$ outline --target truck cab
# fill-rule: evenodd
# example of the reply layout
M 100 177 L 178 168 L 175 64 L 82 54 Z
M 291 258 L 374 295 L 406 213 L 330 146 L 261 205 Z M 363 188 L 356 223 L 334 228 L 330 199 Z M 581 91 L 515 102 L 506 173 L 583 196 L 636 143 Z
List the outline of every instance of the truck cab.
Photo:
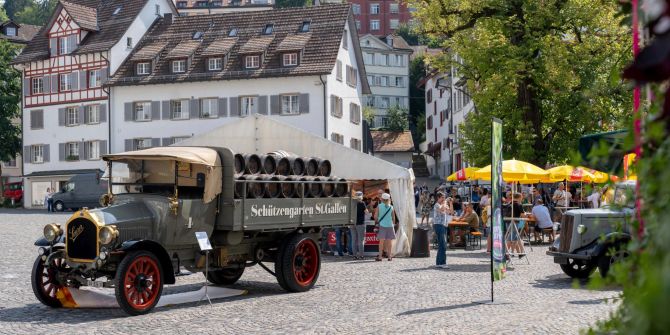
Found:
M 606 276 L 612 264 L 619 261 L 628 256 L 626 246 L 632 237 L 632 224 L 635 208 L 635 199 L 634 195 L 635 181 L 629 181 L 614 185 L 613 197 L 602 208 L 570 210 L 563 216 L 560 228 L 560 235 L 547 252 L 568 276 L 575 278 L 588 278 L 597 268 L 602 276 Z

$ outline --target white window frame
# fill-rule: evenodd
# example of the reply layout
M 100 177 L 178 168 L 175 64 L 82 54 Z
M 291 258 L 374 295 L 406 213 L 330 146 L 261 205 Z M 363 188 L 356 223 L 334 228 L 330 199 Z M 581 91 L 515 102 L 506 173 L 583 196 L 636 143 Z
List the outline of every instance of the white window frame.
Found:
M 151 63 L 149 62 L 140 62 L 136 64 L 136 74 L 139 75 L 149 75 L 151 72 Z
M 39 164 L 44 163 L 44 146 L 42 145 L 32 145 L 31 148 L 31 155 L 32 155 L 31 159 L 31 163 L 35 164 Z
M 217 118 L 218 116 L 218 109 L 217 98 L 201 98 L 200 101 L 200 117 L 203 118 Z
M 208 58 L 208 70 L 211 71 L 218 71 L 222 70 L 223 66 L 223 58 L 219 57 Z
M 80 160 L 80 153 L 79 142 L 67 142 L 65 148 L 66 152 L 65 153 L 65 157 L 66 161 L 76 161 Z M 72 158 L 69 157 L 76 157 L 76 159 Z
M 149 101 L 141 101 L 139 102 L 135 102 L 133 108 L 133 120 L 143 122 L 147 121 L 151 121 L 151 102 Z
M 404 77 L 397 76 L 396 78 L 395 76 L 395 86 L 398 87 L 405 87 L 405 84 Z
M 245 57 L 245 68 L 248 69 L 256 69 L 260 68 L 260 55 L 248 55 L 246 56 Z
M 95 140 L 93 141 L 86 142 L 88 155 L 87 160 L 100 160 L 101 157 L 100 152 L 100 141 Z
M 101 86 L 101 70 L 99 69 L 97 70 L 90 70 L 88 73 L 88 87 L 91 88 L 96 88 Z
M 373 20 L 370 20 L 370 30 L 372 31 L 376 31 L 380 30 L 380 20 L 375 19 L 371 19 Z
M 400 23 L 398 19 L 390 19 L 389 22 L 389 28 L 392 29 L 397 29 L 399 27 L 399 23 Z
M 378 3 L 371 3 L 370 6 L 370 15 L 376 15 L 380 14 L 381 8 L 380 4 Z
M 137 151 L 138 150 L 150 148 L 152 147 L 152 139 L 150 138 L 138 138 L 134 139 L 134 149 L 135 147 Z
M 187 139 L 191 137 L 187 136 L 175 136 L 170 138 L 171 145 Z
M 70 76 L 70 73 L 66 74 L 60 74 L 59 77 L 59 92 L 64 92 L 73 90 L 72 89 L 72 84 Z
M 100 105 L 98 104 L 92 104 L 94 105 L 89 105 L 85 106 L 86 120 L 88 125 L 89 124 L 96 124 L 100 123 Z
M 33 77 L 35 78 L 31 78 L 32 94 L 43 94 L 44 92 L 44 77 Z
M 242 96 L 244 97 L 240 97 L 240 117 L 244 117 L 255 114 L 257 111 L 258 105 L 257 96 Z
M 284 53 L 282 59 L 283 57 L 283 66 L 287 67 L 296 66 L 298 65 L 298 54 L 296 53 Z
M 390 3 L 389 6 L 389 12 L 392 14 L 398 14 L 399 12 L 399 4 L 397 3 Z
M 79 112 L 78 107 L 66 107 L 65 112 L 66 126 L 76 126 L 80 124 L 81 120 L 79 120 Z
M 64 55 L 69 54 L 70 50 L 69 49 L 69 36 L 58 37 L 58 55 Z
M 174 120 L 185 120 L 190 118 L 189 114 L 188 107 L 189 100 L 183 99 L 176 99 L 170 101 L 170 105 L 171 119 Z
M 17 31 L 16 27 L 7 27 L 6 30 L 6 35 L 9 36 L 17 36 Z
M 133 47 L 133 41 L 132 37 L 127 37 L 126 41 L 126 45 L 127 49 L 132 49 Z
M 184 59 L 179 59 L 177 60 L 173 60 L 171 63 L 172 74 L 173 73 L 185 73 L 186 71 L 186 60 Z
M 300 109 L 299 94 L 286 94 L 284 95 L 280 95 L 281 109 L 281 115 L 295 115 L 300 114 Z
M 361 8 L 360 4 L 352 4 L 352 10 L 354 15 L 360 15 L 361 13 Z

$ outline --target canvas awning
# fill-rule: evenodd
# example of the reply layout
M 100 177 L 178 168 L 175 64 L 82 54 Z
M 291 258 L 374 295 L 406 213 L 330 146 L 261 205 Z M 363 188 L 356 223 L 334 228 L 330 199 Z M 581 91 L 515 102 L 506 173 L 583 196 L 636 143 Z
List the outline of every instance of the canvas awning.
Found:
M 213 200 L 221 192 L 222 186 L 221 162 L 218 153 L 214 150 L 209 148 L 189 147 L 158 147 L 141 150 L 125 152 L 114 154 L 104 155 L 102 160 L 109 161 L 118 161 L 122 162 L 148 160 L 155 161 L 159 161 L 172 160 L 180 162 L 202 165 L 206 167 L 206 179 L 203 200 L 207 203 Z

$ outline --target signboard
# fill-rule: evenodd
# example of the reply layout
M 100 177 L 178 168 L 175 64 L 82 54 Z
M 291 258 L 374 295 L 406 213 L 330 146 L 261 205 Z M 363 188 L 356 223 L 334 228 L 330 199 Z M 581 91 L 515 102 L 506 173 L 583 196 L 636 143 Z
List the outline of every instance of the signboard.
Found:
M 491 269 L 491 282 L 503 279 L 506 271 L 504 234 L 505 230 L 502 214 L 502 193 L 503 189 L 502 164 L 503 160 L 502 153 L 502 121 L 494 118 L 492 122 L 492 144 L 491 179 L 491 194 L 492 198 L 491 202 L 492 216 L 491 232 L 492 236 Z
M 201 251 L 213 250 L 209 240 L 206 232 L 195 232 L 195 235 L 200 247 Z
M 244 203 L 243 224 L 250 229 L 271 229 L 281 227 L 285 228 L 287 223 L 293 223 L 304 227 L 319 226 L 330 224 L 337 225 L 346 225 L 351 224 L 352 206 L 351 199 L 348 197 L 336 198 L 306 198 L 284 199 L 245 199 Z

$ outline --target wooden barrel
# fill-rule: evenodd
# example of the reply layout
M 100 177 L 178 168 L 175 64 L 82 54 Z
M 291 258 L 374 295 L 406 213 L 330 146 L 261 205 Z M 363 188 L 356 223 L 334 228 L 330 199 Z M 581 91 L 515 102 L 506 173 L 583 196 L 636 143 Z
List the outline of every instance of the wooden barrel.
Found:
M 277 167 L 277 162 L 274 156 L 272 155 L 262 155 L 260 157 L 262 164 L 263 170 L 262 168 L 262 173 L 265 174 L 272 175 L 276 173 Z
M 243 155 L 241 154 L 235 154 L 234 157 L 234 173 L 237 174 L 243 174 L 245 171 L 245 159 Z
M 276 165 L 276 169 L 275 174 L 278 175 L 287 176 L 291 174 L 291 165 L 289 161 L 286 157 L 272 155 L 275 157 Z
M 331 175 L 332 169 L 330 161 L 326 159 L 322 159 L 318 158 L 316 160 L 318 164 L 318 171 L 317 175 L 320 176 L 324 177 L 328 177 Z
M 267 182 L 263 183 L 264 193 L 264 198 L 277 198 L 281 197 L 282 192 L 281 185 L 276 181 L 280 181 L 278 177 L 273 175 L 263 174 L 264 175 L 259 175 L 260 179 Z
M 253 199 L 262 198 L 265 194 L 265 183 L 255 182 L 256 181 L 261 181 L 262 177 L 259 175 L 248 175 L 244 177 L 246 177 L 247 183 L 247 198 Z
M 333 181 L 339 182 L 340 183 L 335 183 L 334 190 L 335 188 L 334 195 L 334 196 L 339 197 L 345 197 L 349 196 L 349 184 L 348 184 L 346 179 L 334 177 L 330 177 L 330 180 Z
M 333 182 L 336 180 L 331 180 L 328 178 L 320 177 L 316 177 L 315 180 L 323 181 L 322 182 L 323 186 L 322 187 L 322 196 L 325 197 L 330 197 L 335 196 L 335 191 L 336 184 Z
M 317 159 L 308 157 L 304 157 L 303 160 L 305 164 L 305 175 L 310 176 L 317 176 L 318 174 L 318 168 L 319 168 Z
M 304 176 L 300 178 L 300 181 L 308 182 L 303 184 L 304 190 L 303 188 L 303 193 L 304 197 L 317 198 L 323 196 L 323 180 L 318 177 Z
M 280 183 L 280 190 L 282 198 L 291 198 L 299 196 L 298 191 L 302 191 L 302 187 L 298 186 L 302 184 L 290 183 Z M 277 176 L 279 181 L 297 181 L 297 179 L 293 177 L 289 176 L 281 176 Z
M 291 168 L 291 174 L 294 175 L 301 176 L 305 175 L 305 165 L 304 161 L 301 157 L 293 156 L 286 157 L 289 161 Z
M 262 168 L 262 164 L 261 160 L 259 156 L 255 154 L 246 154 L 244 155 L 245 161 L 245 170 L 246 174 L 257 174 L 261 173 Z
M 245 191 L 245 185 L 242 181 L 246 180 L 246 179 L 245 175 L 241 174 L 236 174 L 234 177 L 235 180 L 241 182 L 235 182 L 234 189 L 234 194 L 235 198 L 240 198 L 244 197 Z

